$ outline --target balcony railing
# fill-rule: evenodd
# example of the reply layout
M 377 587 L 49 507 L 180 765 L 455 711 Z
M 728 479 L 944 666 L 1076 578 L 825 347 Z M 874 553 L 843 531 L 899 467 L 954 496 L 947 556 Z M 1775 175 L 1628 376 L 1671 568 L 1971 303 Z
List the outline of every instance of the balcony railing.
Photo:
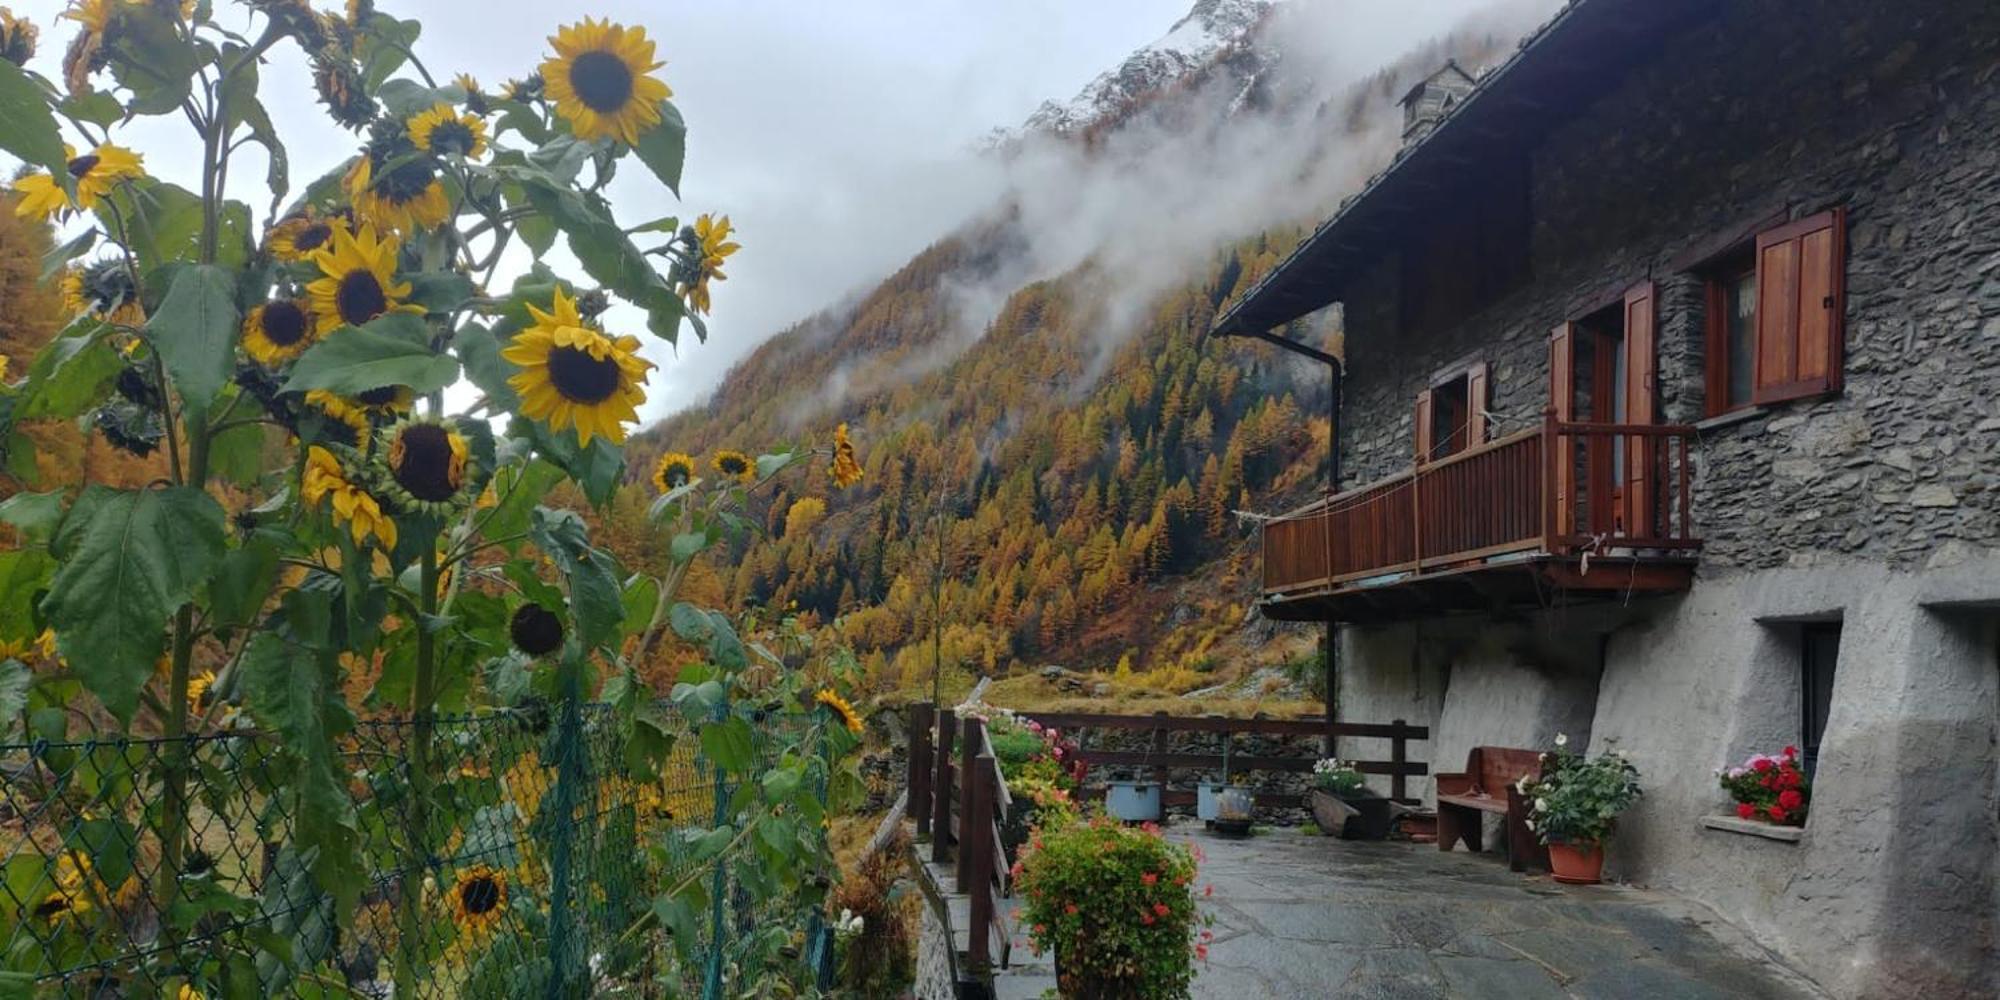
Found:
M 1460 569 L 1522 552 L 1569 557 L 1698 549 L 1690 512 L 1691 466 L 1687 447 L 1695 432 L 1686 426 L 1573 423 L 1546 418 L 1542 424 L 1321 500 L 1264 525 L 1264 594 L 1279 597 L 1398 575 L 1416 576 Z

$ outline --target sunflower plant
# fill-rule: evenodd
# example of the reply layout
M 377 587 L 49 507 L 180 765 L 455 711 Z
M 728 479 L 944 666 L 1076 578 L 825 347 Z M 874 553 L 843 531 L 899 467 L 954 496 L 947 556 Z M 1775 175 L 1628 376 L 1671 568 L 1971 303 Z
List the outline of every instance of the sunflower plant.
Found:
M 603 506 L 629 477 L 621 447 L 645 400 L 644 336 L 675 344 L 684 328 L 703 338 L 713 289 L 738 244 L 727 216 L 625 220 L 604 193 L 616 169 L 634 161 L 670 192 L 680 184 L 686 132 L 647 30 L 588 18 L 553 30 L 546 58 L 496 90 L 434 73 L 417 54 L 422 25 L 358 0 L 336 14 L 297 0 L 73 0 L 55 23 L 38 25 L 0 9 L 0 151 L 21 160 L 14 210 L 59 227 L 64 239 L 44 264 L 67 293 L 68 323 L 0 392 L 0 446 L 12 490 L 0 513 L 23 546 L 0 556 L 0 648 L 48 652 L 0 659 L 0 713 L 52 741 L 93 716 L 127 734 L 170 740 L 158 768 L 125 776 L 152 805 L 111 839 L 157 846 L 159 876 L 146 890 L 168 941 L 246 903 L 225 893 L 187 897 L 195 762 L 180 737 L 238 723 L 275 731 L 282 765 L 257 795 L 294 819 L 284 854 L 347 915 L 356 909 L 367 875 L 356 787 L 392 795 L 406 873 L 424 868 L 435 844 L 460 837 L 442 806 L 457 780 L 440 766 L 436 713 L 486 705 L 613 703 L 629 767 L 643 773 L 673 742 L 634 666 L 668 640 L 699 651 L 674 692 L 733 794 L 697 839 L 705 861 L 757 831 L 740 875 L 773 896 L 828 872 L 817 789 L 846 786 L 838 758 L 813 747 L 852 748 L 843 702 L 820 700 L 740 638 L 730 617 L 675 598 L 690 562 L 752 524 L 741 507 L 755 489 L 816 452 L 729 453 L 669 480 L 654 517 L 672 535 L 666 572 L 631 574 L 592 539 L 585 515 L 541 502 L 562 483 Z M 284 136 L 264 100 L 270 55 L 296 47 L 324 113 L 354 138 L 341 163 L 294 191 Z M 162 459 L 160 478 L 141 487 L 39 485 L 28 423 L 82 421 L 121 448 Z M 164 954 L 190 990 L 249 975 L 268 993 L 307 971 L 255 944 L 253 956 Z M 406 713 L 414 721 L 406 755 L 357 776 L 336 750 L 361 710 Z M 396 902 L 395 994 L 412 995 L 443 947 L 421 926 L 424 894 L 407 885 Z M 776 748 L 774 765 L 750 750 L 752 716 L 738 706 L 751 691 L 817 714 L 813 740 Z M 498 869 L 464 869 L 448 884 L 465 926 L 477 931 L 517 904 Z M 124 134 L 138 118 L 183 120 L 192 132 L 175 152 L 139 150 Z M 193 157 L 195 188 L 154 177 L 148 157 Z M 678 923 L 699 908 L 702 887 L 680 885 L 657 910 Z M 844 431 L 828 454 L 844 484 L 860 474 Z M 54 79 L 31 69 L 38 45 L 62 54 Z M 581 273 L 560 273 L 546 257 L 561 240 Z M 261 147 L 262 172 L 242 166 L 250 146 Z

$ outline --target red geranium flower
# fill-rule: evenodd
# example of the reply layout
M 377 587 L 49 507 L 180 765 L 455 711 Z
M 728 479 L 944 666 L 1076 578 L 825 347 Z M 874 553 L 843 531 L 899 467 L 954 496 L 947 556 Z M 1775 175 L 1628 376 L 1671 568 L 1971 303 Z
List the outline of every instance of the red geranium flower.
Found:
M 1158 881 L 1158 877 L 1157 873 L 1147 872 L 1142 875 L 1142 883 L 1147 886 L 1151 886 L 1156 885 Z
M 1782 822 L 1788 817 L 1785 809 L 1778 805 L 1774 805 L 1768 808 L 1768 813 L 1773 821 Z
M 1163 902 L 1154 904 L 1153 910 L 1155 914 L 1163 918 L 1169 915 L 1171 911 L 1170 907 Z
M 1737 812 L 1739 817 L 1743 819 L 1752 819 L 1756 814 L 1757 808 L 1754 804 L 1745 802 L 1737 804 Z
M 1150 926 L 1156 922 L 1155 917 L 1150 913 L 1141 913 L 1141 922 L 1145 925 Z
M 1797 754 L 1797 748 L 1792 745 L 1788 745 L 1783 748 L 1783 755 L 1787 758 L 1794 758 Z
M 1776 765 L 1770 758 L 1759 758 L 1753 764 L 1753 769 L 1759 772 L 1770 772 Z
M 1795 789 L 1787 789 L 1778 794 L 1778 805 L 1787 811 L 1796 810 L 1803 804 L 1804 799 L 1802 794 Z

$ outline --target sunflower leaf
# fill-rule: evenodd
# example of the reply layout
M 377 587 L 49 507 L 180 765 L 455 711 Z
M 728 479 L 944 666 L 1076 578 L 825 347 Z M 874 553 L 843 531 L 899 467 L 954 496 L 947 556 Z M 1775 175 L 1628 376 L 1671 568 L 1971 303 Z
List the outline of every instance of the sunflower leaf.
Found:
M 35 637 L 40 630 L 33 611 L 39 592 L 45 590 L 57 567 L 55 560 L 44 551 L 37 549 L 23 549 L 0 553 L 0 638 L 16 641 L 25 641 Z
M 362 326 L 341 329 L 305 352 L 295 363 L 284 391 L 295 392 L 319 389 L 351 395 L 394 385 L 406 386 L 419 395 L 444 388 L 459 377 L 458 361 L 431 351 L 428 341 L 429 331 L 423 320 L 411 313 L 387 314 Z
M 127 108 L 131 115 L 159 115 L 178 111 L 191 92 L 193 79 L 202 62 L 200 53 L 183 38 L 172 17 L 151 6 L 125 5 L 118 15 L 118 28 L 107 36 L 112 76 L 134 95 Z
M 57 178 L 66 177 L 68 158 L 57 123 L 48 106 L 43 89 L 22 68 L 0 58 L 0 97 L 0 148 L 27 162 L 44 168 Z
M 687 131 L 684 119 L 672 102 L 663 100 L 659 107 L 662 119 L 660 123 L 643 134 L 633 150 L 659 180 L 678 196 L 684 163 Z
M 180 394 L 190 407 L 205 408 L 231 379 L 239 317 L 236 311 L 234 277 L 228 270 L 212 265 L 190 265 L 177 269 L 163 302 L 146 323 L 147 339 L 162 358 Z
M 66 419 L 76 417 L 99 403 L 124 362 L 102 336 L 108 328 L 98 321 L 80 320 L 38 352 L 29 366 L 27 378 L 16 396 L 12 417 L 16 422 L 43 419 Z M 24 449 L 32 461 L 34 448 Z

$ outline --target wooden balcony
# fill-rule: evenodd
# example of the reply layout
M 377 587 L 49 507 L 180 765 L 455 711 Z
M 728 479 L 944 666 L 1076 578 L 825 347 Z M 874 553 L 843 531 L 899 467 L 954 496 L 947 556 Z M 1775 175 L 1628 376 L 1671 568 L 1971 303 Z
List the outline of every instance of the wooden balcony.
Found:
M 1459 613 L 1504 613 L 1684 590 L 1690 584 L 1700 541 L 1694 537 L 1690 508 L 1692 427 L 1567 423 L 1550 418 L 1535 427 L 1315 502 L 1264 525 L 1262 607 L 1266 616 L 1283 620 L 1375 623 Z

